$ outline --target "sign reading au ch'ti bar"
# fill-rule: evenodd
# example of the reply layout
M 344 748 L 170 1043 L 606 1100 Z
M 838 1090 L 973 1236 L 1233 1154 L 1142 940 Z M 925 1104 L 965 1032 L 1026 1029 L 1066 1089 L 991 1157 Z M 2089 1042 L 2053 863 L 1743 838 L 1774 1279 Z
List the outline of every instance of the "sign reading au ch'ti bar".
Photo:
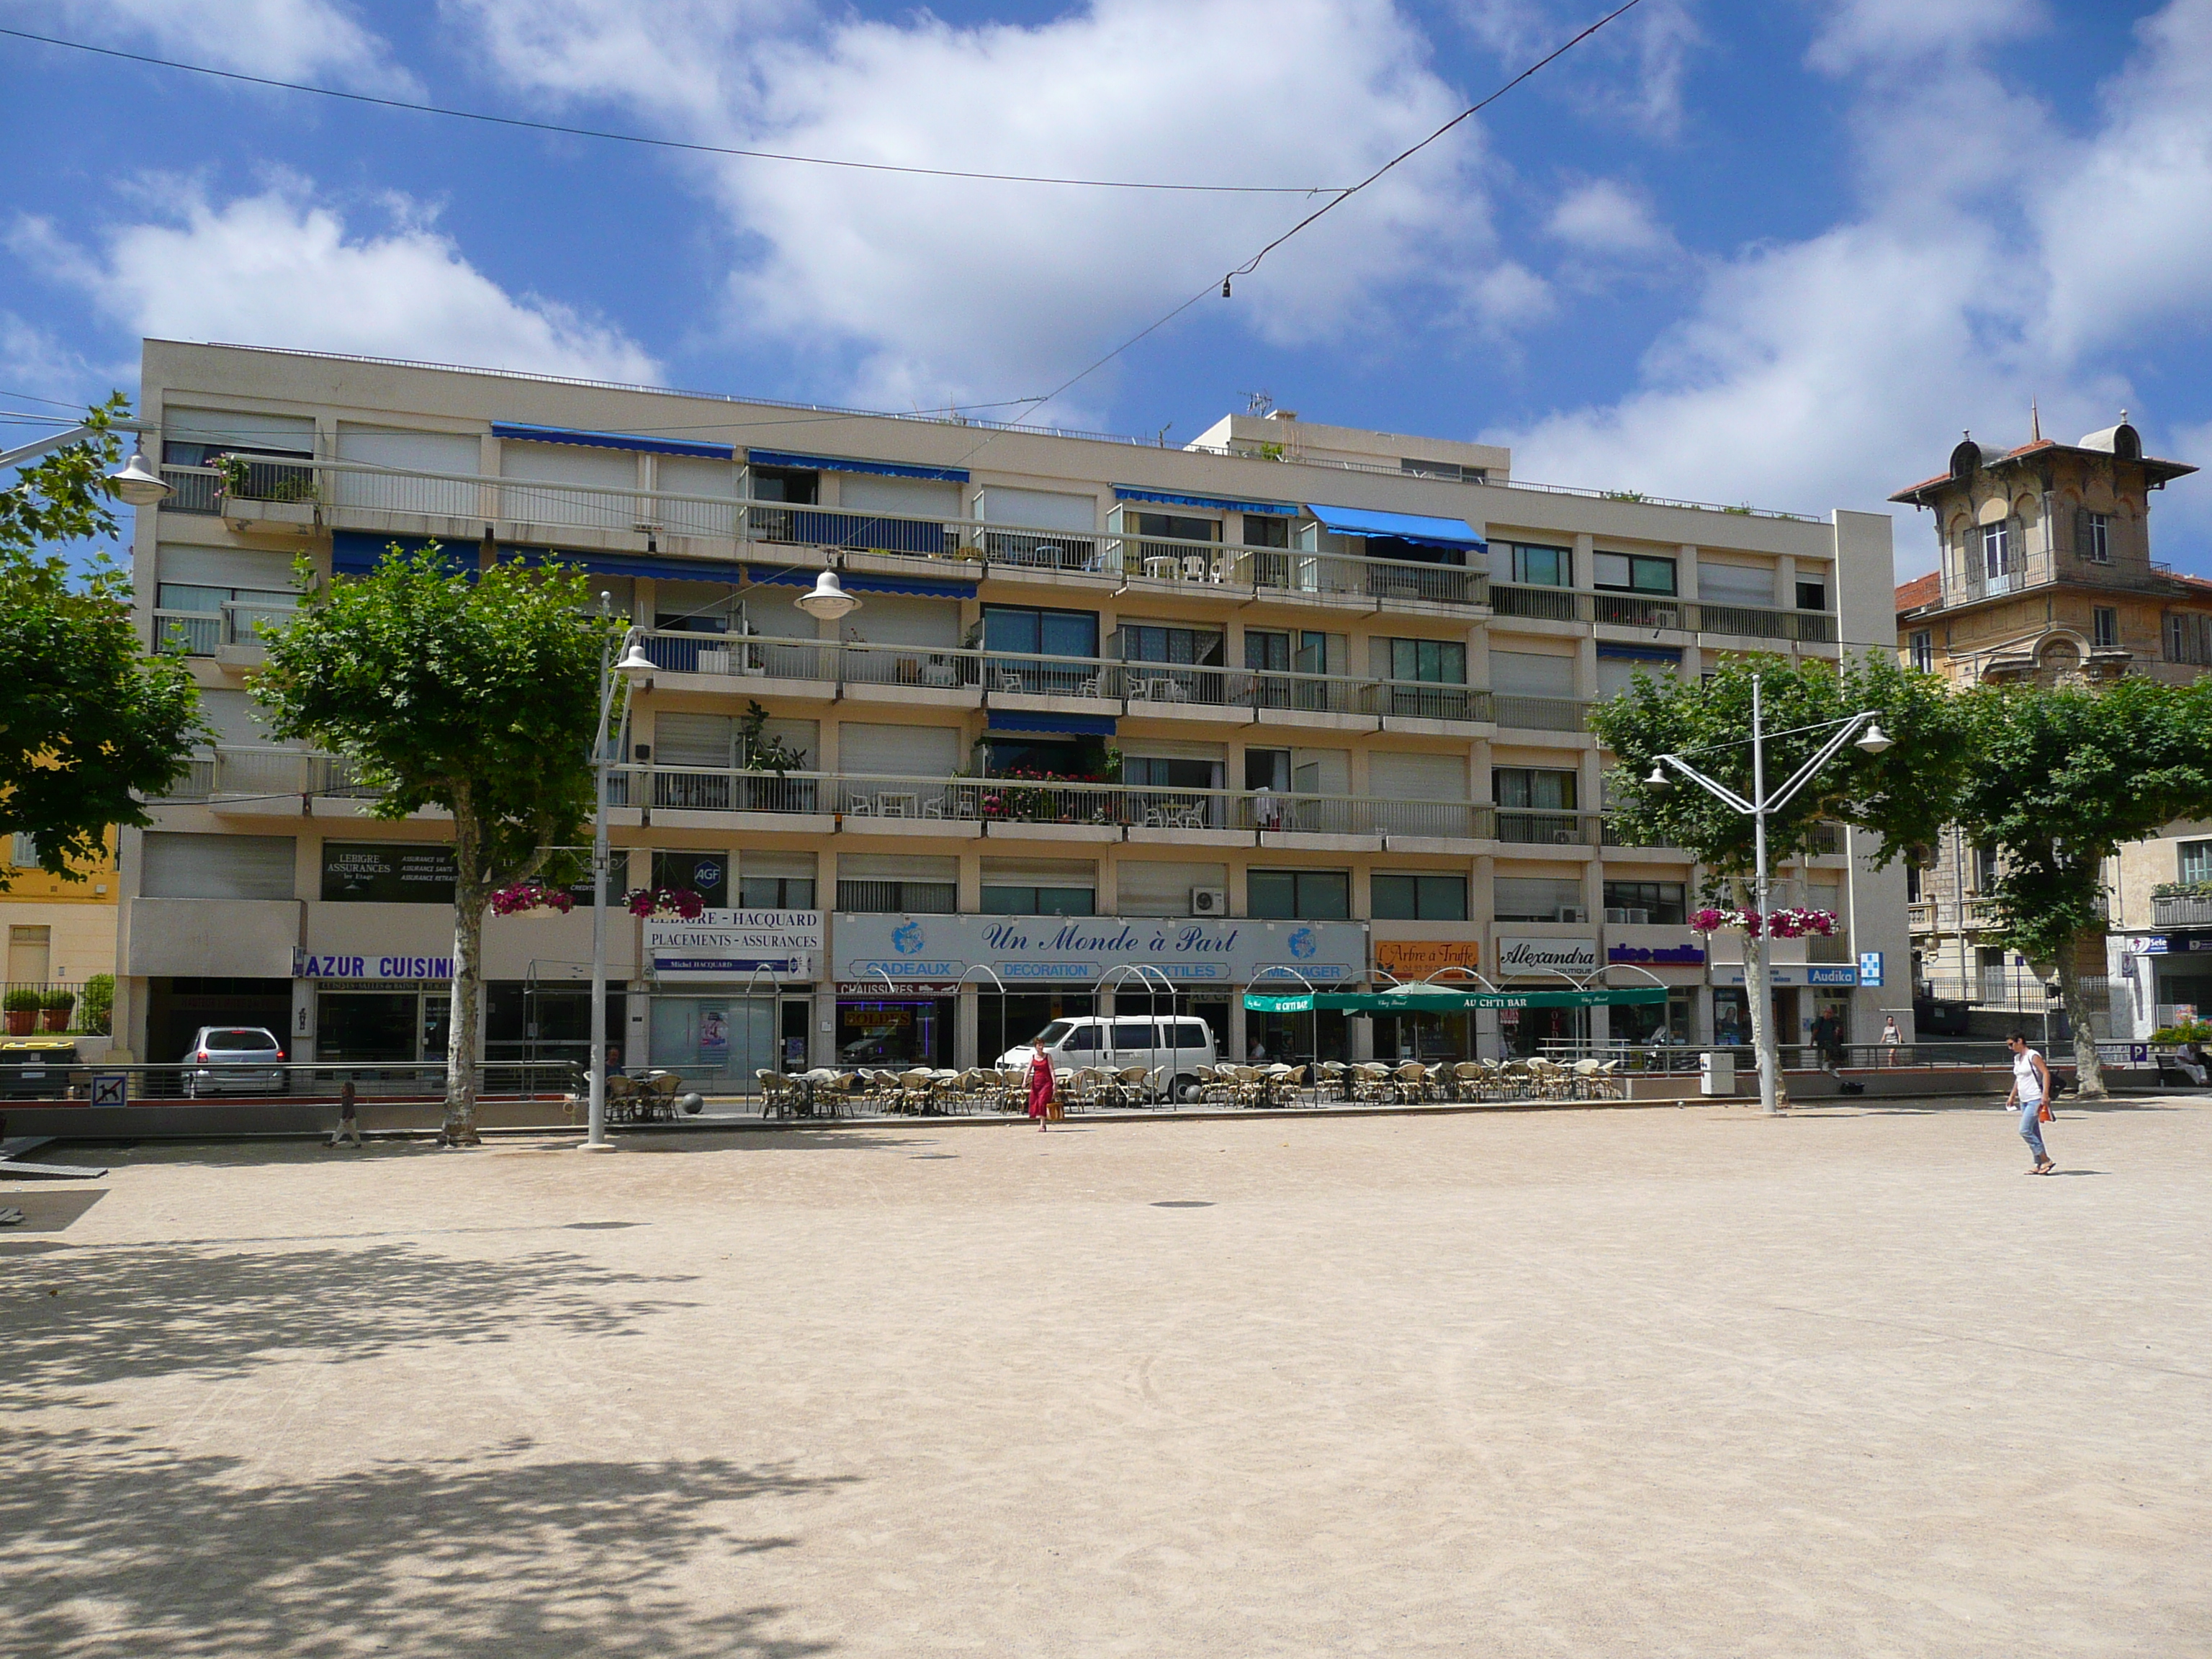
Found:
M 1377 940 L 1373 946 L 1376 967 L 1402 979 L 1419 979 L 1446 968 L 1459 967 L 1473 969 L 1480 967 L 1480 943 L 1472 941 Z

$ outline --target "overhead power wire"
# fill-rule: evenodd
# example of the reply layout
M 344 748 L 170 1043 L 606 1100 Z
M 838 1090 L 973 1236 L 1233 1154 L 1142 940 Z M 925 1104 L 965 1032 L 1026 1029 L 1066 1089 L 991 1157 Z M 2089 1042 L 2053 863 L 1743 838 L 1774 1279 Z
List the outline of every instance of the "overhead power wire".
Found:
M 1336 191 L 1334 198 L 1261 247 L 1250 259 L 1225 273 L 1218 281 L 1218 291 L 1223 298 L 1231 298 L 1233 278 L 1254 272 L 1267 256 L 1382 177 L 1478 113 L 1640 3 L 1640 0 L 1627 0 L 1587 27 L 1473 105 L 1387 161 L 1356 184 Z M 1032 406 L 1030 413 L 1048 404 L 1217 290 L 1215 283 L 1209 284 L 1079 372 Z
M 1230 185 L 1028 175 L 893 164 L 721 146 L 501 115 L 260 76 L 2 27 L 0 35 L 112 58 L 257 86 L 307 94 L 361 104 L 566 136 L 726 157 L 777 161 L 851 170 L 971 180 L 1118 190 L 1200 193 L 1319 195 L 1342 189 L 1337 186 Z

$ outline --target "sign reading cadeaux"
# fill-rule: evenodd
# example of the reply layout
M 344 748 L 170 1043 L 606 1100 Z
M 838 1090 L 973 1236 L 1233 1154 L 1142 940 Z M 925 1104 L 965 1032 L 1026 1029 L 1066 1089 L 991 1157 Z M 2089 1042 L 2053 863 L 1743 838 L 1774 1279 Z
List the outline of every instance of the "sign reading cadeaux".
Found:
M 693 921 L 649 919 L 645 924 L 645 947 L 656 976 L 663 980 L 719 980 L 763 971 L 784 979 L 812 979 L 823 950 L 823 917 L 816 911 L 708 909 Z
M 1155 969 L 1176 983 L 1248 984 L 1267 966 L 1284 967 L 1318 985 L 1364 978 L 1365 930 L 1357 923 L 1290 921 L 1083 918 L 933 915 L 920 916 L 861 915 L 837 917 L 835 944 L 839 981 L 854 984 L 957 981 L 972 967 L 987 966 L 1009 988 L 1044 983 L 1091 983 L 1125 963 Z M 977 972 L 968 982 L 992 988 L 988 975 Z M 1291 972 L 1267 976 L 1294 986 Z M 1138 979 L 1126 975 L 1122 981 L 1134 988 Z
M 1528 936 L 1501 936 L 1498 941 L 1497 965 L 1499 975 L 1539 972 L 1547 969 L 1580 977 L 1595 973 L 1599 964 L 1597 944 L 1594 938 L 1555 938 Z
M 451 847 L 427 843 L 364 843 L 326 842 L 323 844 L 320 896 L 324 902 L 426 902 L 452 905 L 457 873 Z

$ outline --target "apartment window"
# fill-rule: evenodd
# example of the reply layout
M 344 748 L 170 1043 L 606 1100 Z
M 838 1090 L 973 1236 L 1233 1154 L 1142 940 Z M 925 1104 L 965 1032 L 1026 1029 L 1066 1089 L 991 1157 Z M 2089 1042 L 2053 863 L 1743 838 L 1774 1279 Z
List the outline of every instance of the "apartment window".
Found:
M 1995 889 L 1998 879 L 1999 855 L 1996 848 L 1978 847 L 1973 849 L 1976 892 L 1987 893 Z
M 1422 874 L 1379 873 L 1371 876 L 1372 913 L 1375 919 L 1463 921 L 1468 919 L 1468 881 L 1464 876 Z
M 2094 607 L 2093 612 L 2094 646 L 2100 649 L 2115 649 L 2119 644 L 2118 611 L 2113 607 Z
M 1923 902 L 1926 897 L 1923 872 L 1918 864 L 1908 861 L 1905 869 L 1907 902 L 1912 903 Z
M 2183 882 L 2197 882 L 2212 881 L 2212 840 L 2181 842 L 2179 848 L 2179 878 Z
M 1091 915 L 1095 914 L 1095 891 L 1091 888 L 987 884 L 981 888 L 981 913 L 989 915 Z
M 2083 510 L 2079 520 L 2078 550 L 2081 557 L 2090 562 L 2103 564 L 2110 563 L 2109 516 L 2104 514 Z
M 1573 770 L 1518 768 L 1493 769 L 1493 800 L 1501 808 L 1522 810 L 1572 811 L 1577 808 L 1577 774 Z
M 39 858 L 35 836 L 32 833 L 18 831 L 12 835 L 10 861 L 15 867 L 21 869 L 31 869 L 38 866 Z
M 1594 556 L 1593 581 L 1598 589 L 1669 595 L 1677 592 L 1675 561 L 1670 557 L 1598 551 Z
M 1466 684 L 1466 647 L 1462 642 L 1402 639 L 1389 641 L 1391 677 L 1393 680 L 1462 685 Z
M 1124 661 L 1221 666 L 1224 660 L 1224 636 L 1218 631 L 1161 625 L 1125 624 L 1118 630 L 1121 653 Z
M 1995 579 L 2008 574 L 2010 568 L 2009 526 L 2006 521 L 1980 526 L 1981 550 L 1985 579 Z
M 2171 661 L 2212 666 L 2212 616 L 2179 614 L 2169 614 L 2166 618 L 2166 657 Z
M 1160 513 L 1130 511 L 1124 517 L 1127 527 L 1139 536 L 1193 542 L 1218 542 L 1221 538 L 1221 524 L 1216 520 Z
M 1912 666 L 1923 672 L 1932 672 L 1935 665 L 1932 631 L 1923 630 L 1911 633 L 1910 636 L 1910 655 Z
M 1684 883 L 1619 881 L 1607 880 L 1603 889 L 1603 904 L 1608 913 L 1620 911 L 1640 913 L 1640 920 L 1654 925 L 1682 925 L 1686 919 Z M 1637 920 L 1633 915 L 1623 920 Z
M 655 890 L 687 889 L 698 894 L 708 908 L 726 908 L 728 905 L 730 859 L 726 854 L 655 850 L 652 856 L 652 879 Z
M 811 877 L 758 876 L 741 874 L 739 880 L 739 907 L 747 909 L 782 909 L 812 910 L 815 907 L 816 879 Z
M 1827 608 L 1826 583 L 1820 581 L 1800 580 L 1796 582 L 1796 606 L 1800 611 L 1825 611 Z
M 1097 655 L 1098 623 L 1096 612 L 987 605 L 983 612 L 983 643 L 988 651 L 1016 654 L 1095 659 Z
M 280 623 L 294 613 L 299 599 L 296 592 L 163 583 L 157 585 L 157 637 L 161 649 L 185 655 L 211 655 L 219 643 L 258 644 L 257 627 L 264 619 Z
M 1486 469 L 1449 462 L 1410 458 L 1401 458 L 1401 473 L 1412 476 L 1474 483 L 1486 482 Z
M 1180 789 L 1205 790 L 1220 787 L 1221 762 L 1211 759 L 1138 756 L 1124 756 L 1122 778 L 1130 786 Z
M 749 471 L 750 497 L 753 501 L 799 505 L 816 505 L 819 498 L 819 475 L 816 471 L 771 467 L 751 467 Z
M 1341 871 L 1255 870 L 1248 872 L 1248 912 L 1254 918 L 1344 920 L 1349 918 L 1349 872 Z
M 1242 533 L 1245 545 L 1273 549 L 1289 549 L 1292 520 L 1288 516 L 1247 513 L 1243 515 Z
M 1572 586 L 1572 556 L 1570 548 L 1515 544 L 1511 549 L 1511 580 L 1521 585 L 1565 587 Z
M 840 878 L 837 886 L 837 908 L 852 914 L 953 914 L 957 908 L 957 882 L 887 878 Z

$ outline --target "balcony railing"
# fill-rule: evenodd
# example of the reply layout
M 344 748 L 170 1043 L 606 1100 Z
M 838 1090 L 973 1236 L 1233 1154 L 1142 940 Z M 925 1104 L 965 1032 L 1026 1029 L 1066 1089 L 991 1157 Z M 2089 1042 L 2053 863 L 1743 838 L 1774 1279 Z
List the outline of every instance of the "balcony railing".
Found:
M 189 759 L 185 774 L 162 798 L 179 801 L 313 795 L 373 798 L 375 793 L 356 783 L 353 763 L 340 757 L 278 747 L 225 747 Z
M 1832 644 L 1838 638 L 1835 616 L 1824 612 L 1779 610 L 1648 596 L 1492 583 L 1488 600 L 1496 615 L 1608 625 L 1649 630 L 1673 630 Z
M 2153 926 L 2159 927 L 2212 926 L 2212 896 L 2181 896 L 2152 898 Z
M 292 607 L 231 602 L 225 602 L 216 612 L 156 610 L 154 614 L 156 649 L 175 654 L 210 656 L 222 646 L 259 647 L 264 643 L 259 632 L 261 625 L 282 626 L 295 614 Z

